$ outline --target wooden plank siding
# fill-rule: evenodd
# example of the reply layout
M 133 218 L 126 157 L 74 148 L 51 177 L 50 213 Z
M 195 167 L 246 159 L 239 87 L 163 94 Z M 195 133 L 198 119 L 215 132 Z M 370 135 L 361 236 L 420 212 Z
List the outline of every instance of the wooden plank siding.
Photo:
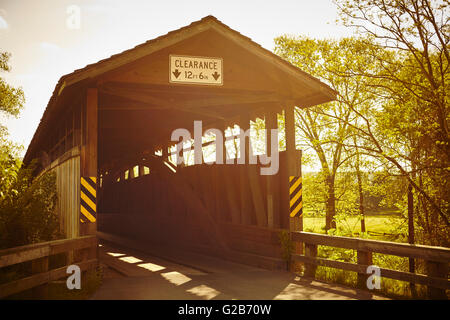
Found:
M 77 146 L 68 151 L 51 163 L 48 167 L 41 171 L 40 176 L 46 173 L 55 173 L 56 177 L 56 185 L 58 197 L 57 202 L 57 210 L 60 220 L 60 231 L 63 232 L 66 238 L 73 238 L 79 236 L 79 231 L 80 191 L 80 148 Z
M 55 168 L 58 196 L 58 210 L 60 218 L 61 228 L 67 238 L 74 238 L 79 236 L 79 230 L 80 220 L 79 216 L 80 206 L 80 157 L 78 156 L 69 159 L 59 165 Z

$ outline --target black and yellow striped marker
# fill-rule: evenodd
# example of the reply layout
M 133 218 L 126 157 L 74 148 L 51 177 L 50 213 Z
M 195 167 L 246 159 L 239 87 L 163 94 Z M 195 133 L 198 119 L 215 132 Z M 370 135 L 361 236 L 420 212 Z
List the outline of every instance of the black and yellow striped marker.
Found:
M 97 214 L 96 213 L 96 196 L 97 190 L 96 177 L 81 177 L 80 180 L 80 213 L 81 211 L 80 220 L 82 223 L 87 222 L 95 222 Z
M 303 212 L 302 207 L 302 178 L 300 177 L 294 176 L 290 176 L 289 179 L 289 188 L 290 210 L 290 217 L 298 217 L 302 216 Z

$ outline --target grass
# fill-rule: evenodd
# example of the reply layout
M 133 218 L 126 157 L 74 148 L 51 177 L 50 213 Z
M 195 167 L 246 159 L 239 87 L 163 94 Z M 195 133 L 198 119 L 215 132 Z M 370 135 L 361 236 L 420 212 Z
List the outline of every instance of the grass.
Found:
M 395 236 L 398 236 L 398 230 L 404 221 L 403 219 L 396 214 L 390 213 L 382 213 L 384 214 L 370 215 L 365 216 L 366 231 L 373 238 L 380 240 L 394 240 Z M 339 230 L 349 235 L 356 235 L 360 234 L 361 230 L 360 220 L 359 217 L 345 217 L 337 221 L 337 226 Z M 303 230 L 316 233 L 325 233 L 325 217 L 304 217 L 303 222 Z

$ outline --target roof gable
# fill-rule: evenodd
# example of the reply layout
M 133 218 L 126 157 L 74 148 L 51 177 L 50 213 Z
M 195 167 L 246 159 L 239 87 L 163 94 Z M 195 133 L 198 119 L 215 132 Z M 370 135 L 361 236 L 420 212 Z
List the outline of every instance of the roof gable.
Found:
M 259 58 L 263 60 L 268 64 L 280 69 L 301 81 L 306 87 L 313 88 L 322 92 L 330 100 L 335 98 L 336 92 L 326 85 L 278 56 L 254 42 L 249 38 L 232 29 L 221 22 L 213 16 L 208 16 L 198 21 L 194 22 L 189 25 L 170 32 L 164 35 L 148 41 L 133 48 L 77 70 L 72 73 L 62 77 L 56 91 L 60 94 L 64 88 L 83 80 L 95 78 L 118 69 L 154 53 L 177 44 L 209 30 L 213 30 Z
M 27 151 L 24 160 L 26 162 L 36 155 L 47 138 L 52 135 L 53 126 L 63 112 L 68 103 L 81 103 L 87 87 L 100 87 L 106 82 L 113 87 L 118 84 L 127 95 L 131 91 L 126 87 L 128 79 L 132 90 L 155 90 L 147 85 L 156 86 L 157 93 L 167 94 L 155 102 L 170 108 L 173 101 L 187 102 L 190 107 L 196 107 L 200 101 L 203 108 L 196 113 L 206 114 L 211 104 L 215 105 L 215 112 L 225 112 L 221 117 L 227 117 L 233 113 L 223 106 L 234 105 L 234 114 L 242 104 L 268 102 L 282 108 L 286 101 L 302 107 L 306 107 L 327 102 L 335 99 L 336 92 L 326 85 L 268 50 L 263 48 L 249 38 L 230 28 L 211 15 L 200 20 L 139 45 L 133 48 L 86 66 L 60 78 Z M 224 56 L 224 85 L 219 88 L 204 88 L 168 83 L 168 58 L 171 54 L 219 57 Z M 159 78 L 138 79 L 137 70 L 144 73 L 152 68 L 159 72 Z M 209 41 L 210 46 L 194 47 L 200 41 Z M 238 90 L 244 91 L 247 96 L 243 99 Z M 108 92 L 103 92 L 103 99 L 108 96 Z M 149 103 L 145 98 L 138 103 Z M 111 97 L 117 102 L 117 94 Z M 231 90 L 239 96 L 229 94 Z M 138 87 L 142 84 L 148 87 Z M 152 99 L 156 95 L 151 93 Z M 154 64 L 159 63 L 159 68 Z

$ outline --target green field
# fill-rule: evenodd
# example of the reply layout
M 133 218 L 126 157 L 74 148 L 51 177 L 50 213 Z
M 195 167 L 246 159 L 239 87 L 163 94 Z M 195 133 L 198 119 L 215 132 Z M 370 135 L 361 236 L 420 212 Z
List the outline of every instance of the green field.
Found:
M 370 215 L 365 217 L 366 231 L 371 237 L 382 238 L 387 240 L 400 234 L 405 221 L 395 213 L 386 214 Z M 345 217 L 347 218 L 337 220 L 337 227 L 340 231 L 350 235 L 357 235 L 361 232 L 360 219 L 357 217 Z M 319 233 L 325 233 L 325 217 L 304 217 L 304 225 L 303 230 L 305 231 Z

